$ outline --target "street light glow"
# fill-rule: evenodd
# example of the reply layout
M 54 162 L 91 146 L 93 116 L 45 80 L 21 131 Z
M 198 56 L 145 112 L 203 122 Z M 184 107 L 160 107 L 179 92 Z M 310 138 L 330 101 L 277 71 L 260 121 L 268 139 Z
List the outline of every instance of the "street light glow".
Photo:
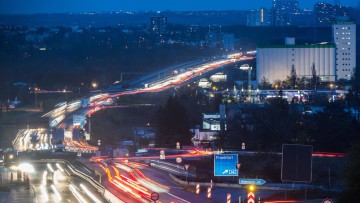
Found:
M 33 173 L 35 170 L 33 166 L 34 165 L 32 165 L 28 163 L 23 163 L 18 166 L 18 170 L 19 170 L 26 173 Z

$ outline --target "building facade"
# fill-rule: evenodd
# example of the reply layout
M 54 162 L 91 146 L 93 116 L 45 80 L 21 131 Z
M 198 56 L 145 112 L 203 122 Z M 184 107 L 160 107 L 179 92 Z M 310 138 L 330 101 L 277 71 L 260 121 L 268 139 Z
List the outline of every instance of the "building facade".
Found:
M 298 4 L 299 6 L 298 0 L 273 0 L 272 8 L 273 10 L 273 23 L 272 21 L 273 26 L 285 26 L 290 25 L 290 16 L 293 14 L 298 12 L 299 10 Z
M 167 31 L 167 17 L 165 16 L 152 16 L 150 19 L 150 32 L 153 34 L 159 35 L 160 34 L 165 34 Z
M 254 10 L 250 10 L 247 15 L 247 26 L 271 26 L 272 18 L 272 11 L 271 9 L 259 8 L 261 9 Z
M 335 20 L 339 18 L 356 19 L 356 13 L 354 9 L 350 7 L 342 6 L 338 4 L 332 5 L 332 4 L 320 2 L 315 4 L 314 7 L 315 22 L 317 26 L 331 26 Z
M 217 31 L 211 31 L 207 33 L 205 37 L 207 46 L 215 48 L 219 48 L 224 49 L 227 51 L 229 51 L 234 50 L 235 46 L 235 41 L 234 34 L 232 33 L 225 33 Z
M 356 24 L 353 22 L 345 21 L 339 22 L 339 21 L 334 23 L 332 27 L 333 35 L 333 41 L 336 46 L 336 67 L 338 79 L 345 79 L 350 80 L 353 72 L 356 66 Z
M 335 62 L 335 45 L 331 44 L 301 45 L 295 45 L 293 38 L 290 38 L 285 45 L 273 45 L 259 46 L 257 49 L 257 65 L 256 69 L 257 77 L 257 81 L 259 84 L 264 77 L 272 84 L 277 80 L 284 80 L 290 75 L 291 69 L 294 65 L 296 71 L 297 77 L 312 77 L 311 67 L 315 65 L 316 74 L 320 77 L 322 81 L 336 81 Z

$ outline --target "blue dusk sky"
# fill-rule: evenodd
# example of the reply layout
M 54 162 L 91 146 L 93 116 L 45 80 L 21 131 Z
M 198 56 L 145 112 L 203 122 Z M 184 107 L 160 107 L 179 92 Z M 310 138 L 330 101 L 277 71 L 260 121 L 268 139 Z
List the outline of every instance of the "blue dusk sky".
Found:
M 148 10 L 157 11 L 172 10 L 176 11 L 199 10 L 239 10 L 256 9 L 260 7 L 270 8 L 273 0 L 0 0 L 0 14 L 23 14 L 46 13 L 82 12 L 95 12 L 118 11 L 120 10 L 125 11 L 141 11 Z M 315 2 L 322 2 L 333 3 L 335 0 L 299 0 L 300 8 L 312 10 Z M 341 5 L 352 6 L 356 6 L 358 1 L 356 0 L 341 0 Z

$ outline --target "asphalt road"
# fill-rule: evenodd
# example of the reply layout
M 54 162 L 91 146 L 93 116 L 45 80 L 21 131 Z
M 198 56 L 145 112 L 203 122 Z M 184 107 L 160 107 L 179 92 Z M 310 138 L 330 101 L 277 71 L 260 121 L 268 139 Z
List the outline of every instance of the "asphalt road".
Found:
M 24 176 L 18 180 L 17 173 L 13 170 L 13 183 L 10 183 L 11 172 L 8 168 L 2 167 L 0 168 L 1 174 L 4 174 L 3 183 L 6 183 L 11 189 L 11 191 L 7 193 L 0 193 L 0 202 L 13 203 L 68 203 L 72 202 L 93 203 L 97 201 L 92 197 L 88 196 L 82 187 L 86 187 L 88 191 L 94 195 L 94 197 L 102 202 L 106 202 L 96 190 L 86 181 L 71 173 L 65 164 L 59 164 L 63 171 L 63 172 L 53 163 L 49 163 L 55 172 L 51 172 L 46 163 L 33 163 L 34 171 L 26 173 L 29 177 L 30 187 L 27 187 L 24 181 Z M 81 183 L 84 186 L 80 186 Z M 73 191 L 77 191 L 77 194 Z

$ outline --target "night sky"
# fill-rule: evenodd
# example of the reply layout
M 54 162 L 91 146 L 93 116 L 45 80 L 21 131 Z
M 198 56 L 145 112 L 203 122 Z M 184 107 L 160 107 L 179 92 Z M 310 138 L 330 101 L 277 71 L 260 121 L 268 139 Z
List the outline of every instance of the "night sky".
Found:
M 22 14 L 45 13 L 83 12 L 88 12 L 92 11 L 96 12 L 113 11 L 117 11 L 121 10 L 126 11 L 139 11 L 150 10 L 154 11 L 173 10 L 239 10 L 256 9 L 260 7 L 270 8 L 271 6 L 272 0 L 0 0 L 0 13 L 5 14 Z M 324 2 L 333 3 L 333 0 L 300 0 L 299 3 L 301 8 L 313 10 L 313 4 L 316 2 Z M 341 0 L 342 5 L 353 6 L 357 6 L 357 0 Z

